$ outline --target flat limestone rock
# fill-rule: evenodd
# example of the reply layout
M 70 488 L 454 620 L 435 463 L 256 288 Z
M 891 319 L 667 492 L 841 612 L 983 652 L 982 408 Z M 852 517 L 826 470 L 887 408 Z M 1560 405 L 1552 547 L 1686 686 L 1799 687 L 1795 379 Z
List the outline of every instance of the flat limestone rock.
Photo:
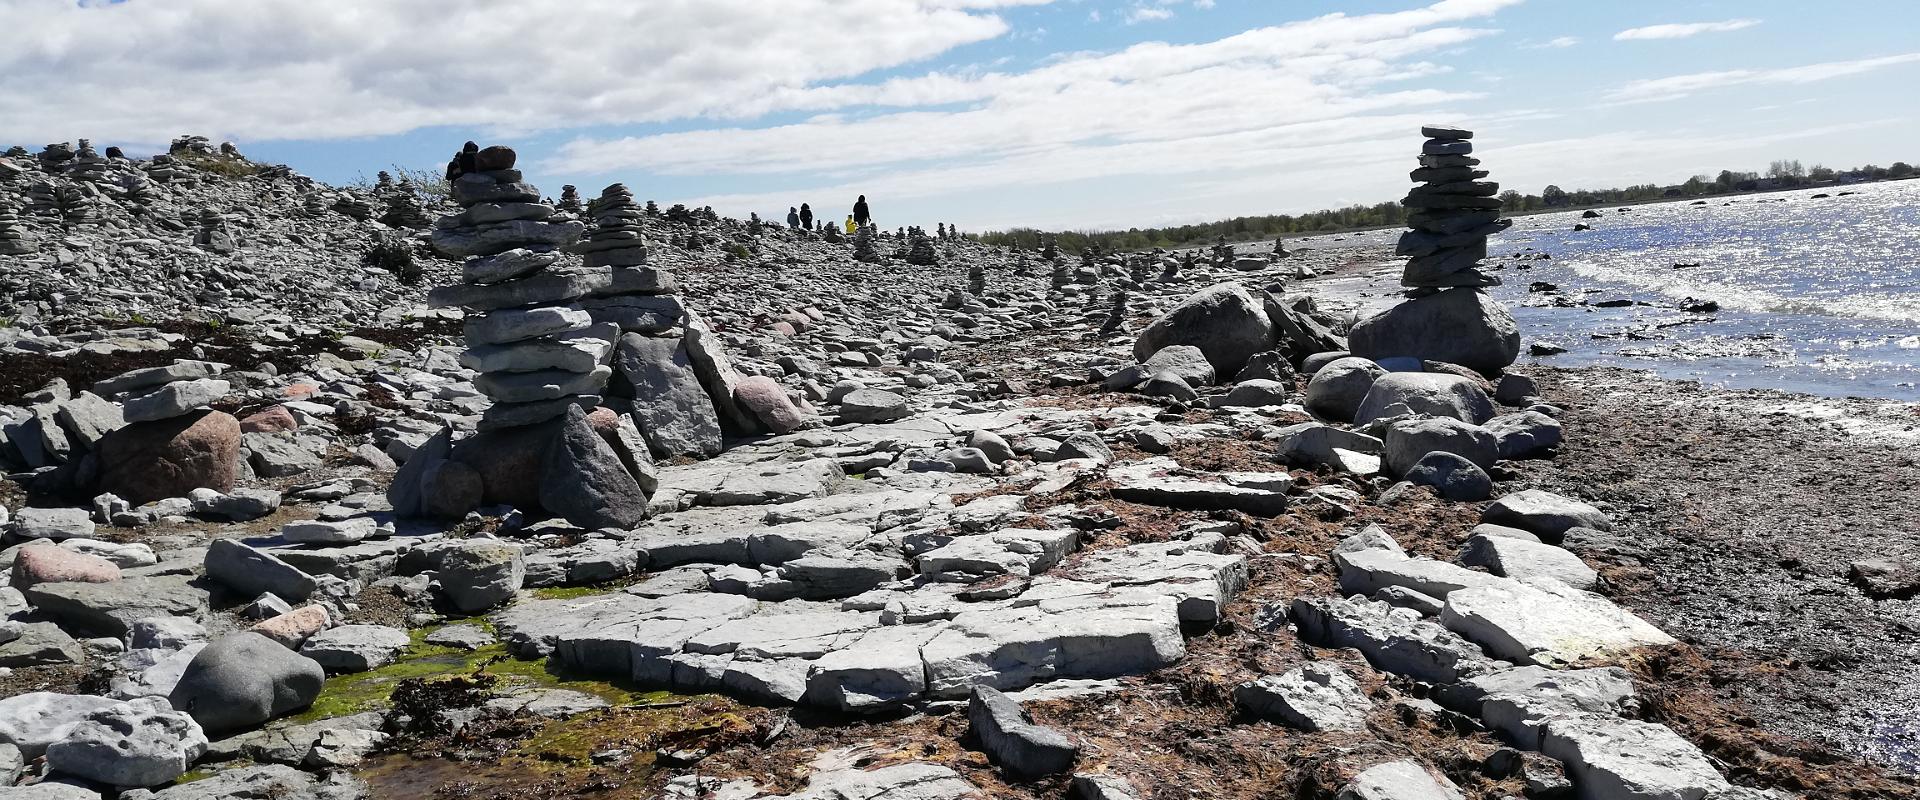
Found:
M 463 325 L 464 338 L 473 346 L 496 345 L 582 330 L 592 325 L 591 315 L 580 309 L 563 306 L 544 306 L 532 308 L 500 310 L 485 314 L 468 316 Z
M 612 326 L 594 327 L 500 345 L 477 345 L 463 352 L 460 358 L 461 365 L 480 373 L 503 372 L 527 372 L 552 369 L 576 373 L 588 373 L 605 364 L 612 350 Z
M 1445 627 L 1483 646 L 1492 655 L 1524 664 L 1559 667 L 1577 664 L 1604 664 L 1614 662 L 1640 647 L 1655 647 L 1673 644 L 1675 640 L 1643 620 L 1603 598 L 1548 581 L 1536 586 L 1497 577 L 1497 583 L 1465 588 L 1448 595 L 1439 620 Z
M 548 269 L 524 278 L 487 285 L 466 284 L 438 287 L 429 292 L 428 303 L 433 308 L 462 307 L 477 311 L 490 311 L 542 304 L 566 303 L 601 289 L 610 284 L 612 278 L 604 271 L 577 271 Z
M 1465 687 L 1471 694 L 1468 705 L 1477 705 L 1479 717 L 1488 725 L 1504 733 L 1519 745 L 1531 750 L 1540 749 L 1547 725 L 1560 718 L 1583 715 L 1624 716 L 1633 713 L 1639 706 L 1633 682 L 1625 670 L 1615 667 L 1564 670 L 1527 666 L 1476 677 L 1466 682 Z
M 716 488 L 703 498 L 708 504 L 719 506 L 785 503 L 830 494 L 847 476 L 834 460 L 821 458 L 804 461 L 732 470 Z
M 1108 478 L 1114 482 L 1113 496 L 1127 501 L 1190 510 L 1236 510 L 1268 516 L 1283 514 L 1289 503 L 1288 494 L 1284 485 L 1280 489 L 1235 485 L 1217 475 L 1200 474 L 1194 477 L 1171 458 L 1157 457 L 1137 462 L 1115 466 L 1109 469 Z M 1276 477 L 1284 477 L 1285 473 L 1276 473 Z
M 1074 580 L 1109 583 L 1168 596 L 1176 602 L 1180 619 L 1186 623 L 1212 625 L 1220 619 L 1225 607 L 1247 584 L 1249 579 L 1247 560 L 1244 556 L 1225 554 L 1226 538 L 1218 533 L 1200 533 L 1189 539 L 1158 543 L 1145 543 L 1094 552 L 1080 559 L 1064 575 Z
M 1597 715 L 1564 717 L 1548 723 L 1541 752 L 1562 761 L 1584 797 L 1601 798 L 1702 798 L 1718 796 L 1732 788 L 1699 749 L 1662 724 Z
M 1350 674 L 1335 662 L 1311 662 L 1279 675 L 1270 675 L 1238 686 L 1233 694 L 1237 705 L 1257 716 L 1274 718 L 1298 729 L 1308 731 L 1359 731 L 1365 729 L 1366 717 L 1373 705 Z
M 1057 598 L 1018 608 L 962 612 L 920 650 L 926 663 L 929 694 L 940 697 L 964 696 L 974 684 L 1008 691 L 1055 678 L 1104 678 L 1141 673 L 1173 664 L 1186 654 L 1174 600 L 1140 593 L 1101 593 Z
M 1557 546 L 1505 536 L 1490 536 L 1475 534 L 1464 546 L 1460 558 L 1461 564 L 1486 568 L 1491 573 L 1531 583 L 1541 579 L 1553 580 L 1575 589 L 1590 590 L 1598 583 L 1598 574 L 1575 554 Z
M 1381 764 L 1363 771 L 1338 793 L 1337 800 L 1464 800 L 1464 796 L 1452 782 L 1414 761 L 1404 760 Z
M 1445 598 L 1457 590 L 1503 583 L 1501 578 L 1441 561 L 1411 557 L 1386 549 L 1367 549 L 1351 552 L 1339 552 L 1333 557 L 1340 571 L 1341 590 L 1349 594 L 1371 595 L 1387 587 L 1398 586 L 1436 598 Z
M 598 394 L 612 373 L 611 366 L 600 365 L 587 372 L 571 372 L 566 370 L 552 369 L 527 372 L 497 372 L 480 374 L 474 381 L 475 387 L 499 403 L 527 403 L 560 400 L 575 396 Z
M 1478 647 L 1441 626 L 1424 620 L 1416 611 L 1395 608 L 1385 602 L 1336 598 L 1297 598 L 1292 604 L 1288 614 L 1298 627 L 1303 640 L 1323 647 L 1355 647 L 1377 668 L 1392 673 L 1439 684 L 1450 684 L 1504 668 L 1484 655 Z

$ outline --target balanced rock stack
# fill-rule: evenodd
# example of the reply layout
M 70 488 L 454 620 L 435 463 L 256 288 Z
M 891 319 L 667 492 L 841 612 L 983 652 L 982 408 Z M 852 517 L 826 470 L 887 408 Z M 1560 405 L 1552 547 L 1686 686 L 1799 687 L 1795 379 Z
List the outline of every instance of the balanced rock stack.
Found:
M 34 252 L 35 248 L 28 238 L 24 228 L 19 221 L 17 206 L 11 200 L 0 196 L 0 255 L 24 255 Z
M 1430 295 L 1446 288 L 1496 286 L 1500 280 L 1480 270 L 1480 262 L 1486 257 L 1488 236 L 1506 228 L 1511 222 L 1500 217 L 1499 184 L 1482 180 L 1490 173 L 1477 168 L 1481 161 L 1472 157 L 1471 131 L 1447 126 L 1424 126 L 1421 132 L 1430 138 L 1424 143 L 1418 169 L 1409 174 L 1418 184 L 1401 203 L 1406 207 L 1410 230 L 1402 235 L 1396 253 L 1410 258 L 1401 280 L 1411 297 Z
M 463 267 L 465 284 L 434 289 L 428 300 L 435 307 L 460 306 L 485 316 L 470 317 L 465 327 L 469 348 L 462 363 L 481 372 L 474 385 L 495 402 L 482 416 L 482 429 L 512 427 L 546 421 L 565 413 L 569 407 L 594 408 L 611 370 L 605 365 L 606 341 L 594 335 L 579 335 L 594 323 L 587 313 L 570 305 L 611 282 L 607 271 L 549 269 L 561 260 L 557 249 L 578 239 L 584 226 L 577 221 L 550 222 L 555 208 L 539 202 L 538 189 L 521 181 L 512 149 L 492 146 L 473 155 L 474 167 L 452 180 L 454 198 L 465 210 L 436 221 L 432 244 L 445 256 L 467 259 Z
M 1400 237 L 1397 253 L 1411 257 L 1402 277 L 1409 299 L 1354 326 L 1348 335 L 1351 354 L 1374 360 L 1397 356 L 1461 365 L 1492 377 L 1517 359 L 1521 340 L 1512 314 L 1482 290 L 1501 282 L 1481 270 L 1487 237 L 1506 228 L 1511 222 L 1501 218 L 1497 184 L 1480 180 L 1488 175 L 1472 155 L 1471 131 L 1449 126 L 1428 125 L 1420 130 L 1428 137 L 1411 178 L 1422 183 L 1404 200 L 1410 229 Z
M 584 210 L 575 185 L 563 185 L 561 195 L 556 205 L 557 209 L 564 213 L 578 215 Z
M 415 186 L 408 180 L 404 178 L 390 192 L 386 199 L 386 209 L 378 220 L 389 227 L 422 229 L 431 227 L 433 221 L 419 202 Z
M 200 180 L 196 171 L 178 162 L 172 155 L 160 154 L 150 160 L 144 169 L 149 178 L 162 185 L 176 185 L 190 187 L 197 185 Z
M 79 149 L 67 166 L 67 176 L 74 180 L 96 183 L 108 180 L 111 169 L 109 160 L 96 152 L 88 139 L 81 139 Z
M 138 370 L 96 383 L 93 388 L 95 394 L 122 402 L 124 420 L 128 423 L 148 422 L 169 419 L 207 409 L 212 402 L 226 395 L 230 387 L 229 382 L 218 378 L 227 365 L 213 362 L 182 360 L 168 366 Z
M 351 190 L 342 190 L 338 195 L 333 205 L 333 209 L 356 220 L 367 221 L 373 218 L 373 205 Z
M 643 227 L 644 216 L 625 185 L 617 183 L 607 186 L 587 211 L 596 225 L 585 240 L 566 246 L 566 251 L 581 255 L 587 270 L 607 270 L 608 283 L 579 304 L 598 322 L 614 323 L 622 332 L 652 334 L 667 332 L 680 324 L 683 308 L 675 293 L 678 287 L 669 273 L 648 266 Z

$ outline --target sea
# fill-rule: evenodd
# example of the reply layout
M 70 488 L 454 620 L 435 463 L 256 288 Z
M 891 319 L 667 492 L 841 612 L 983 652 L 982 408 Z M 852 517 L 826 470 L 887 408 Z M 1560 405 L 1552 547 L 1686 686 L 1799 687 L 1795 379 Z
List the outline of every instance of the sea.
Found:
M 1522 361 L 1565 366 L 1608 365 L 1649 370 L 1662 376 L 1729 388 L 1775 389 L 1825 396 L 1920 401 L 1920 179 L 1604 208 L 1517 217 L 1512 228 L 1490 240 L 1488 264 L 1504 284 L 1489 291 L 1511 308 L 1524 338 Z M 1395 269 L 1380 269 L 1361 311 L 1376 310 L 1398 299 L 1382 279 L 1398 276 Z M 1393 231 L 1345 238 L 1350 243 L 1393 240 Z M 1565 351 L 1532 355 L 1534 344 Z

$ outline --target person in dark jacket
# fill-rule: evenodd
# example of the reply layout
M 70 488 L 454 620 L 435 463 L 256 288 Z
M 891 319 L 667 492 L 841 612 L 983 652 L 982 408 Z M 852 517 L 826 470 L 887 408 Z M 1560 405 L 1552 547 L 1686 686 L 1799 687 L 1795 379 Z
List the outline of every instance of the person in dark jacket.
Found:
M 866 199 L 864 195 L 860 195 L 853 208 L 853 215 L 855 223 L 859 226 L 867 226 L 871 221 L 870 210 Z
M 814 216 L 808 204 L 804 203 L 800 206 L 799 213 L 800 227 L 811 231 L 814 227 Z
M 790 228 L 798 228 L 800 224 L 800 216 L 796 208 L 790 207 L 787 217 L 787 223 Z

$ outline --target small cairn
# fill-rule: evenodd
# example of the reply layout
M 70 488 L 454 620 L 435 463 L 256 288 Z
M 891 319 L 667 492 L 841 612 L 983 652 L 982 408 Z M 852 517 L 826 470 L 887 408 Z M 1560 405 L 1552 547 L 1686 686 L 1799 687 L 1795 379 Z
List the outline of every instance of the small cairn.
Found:
M 1032 273 L 1032 267 L 1031 262 L 1026 252 L 1023 251 L 1016 254 L 1016 259 L 1012 274 L 1016 277 L 1031 277 Z
M 130 424 L 162 421 L 206 410 L 230 391 L 229 381 L 219 379 L 227 365 L 206 361 L 177 361 L 169 366 L 137 370 L 94 384 L 93 393 L 121 402 L 124 421 Z
M 63 171 L 67 165 L 76 155 L 73 146 L 65 142 L 46 144 L 41 151 L 35 158 L 44 170 L 51 173 L 57 173 Z
M 612 370 L 605 363 L 609 343 L 603 332 L 580 334 L 593 325 L 592 316 L 571 304 L 612 283 L 607 269 L 552 270 L 560 259 L 557 249 L 576 241 L 585 227 L 578 221 L 552 222 L 554 207 L 539 202 L 538 189 L 522 181 L 513 150 L 502 146 L 463 152 L 456 160 L 460 170 L 451 183 L 453 198 L 464 210 L 438 219 L 431 240 L 443 256 L 463 259 L 464 285 L 436 288 L 428 298 L 434 307 L 462 306 L 471 314 L 466 325 L 467 350 L 461 362 L 480 373 L 474 386 L 494 401 L 479 421 L 482 430 L 508 428 L 544 422 L 567 413 L 569 408 L 593 409 Z
M 28 237 L 24 227 L 20 223 L 17 207 L 14 202 L 4 196 L 0 196 L 0 255 L 26 255 L 35 251 L 32 241 Z
M 377 171 L 375 185 L 372 191 L 376 197 L 384 196 L 395 189 L 395 184 L 390 173 L 384 170 Z
M 360 221 L 368 221 L 372 219 L 374 214 L 373 205 L 353 190 L 348 189 L 340 191 L 333 204 L 333 209 L 342 214 Z
M 181 163 L 172 154 L 161 154 L 155 156 L 144 168 L 148 178 L 161 185 L 191 187 L 200 183 L 197 171 Z
M 74 184 L 42 181 L 29 186 L 27 190 L 29 212 L 39 216 L 47 216 L 56 219 L 64 228 L 69 229 L 92 222 L 94 215 L 94 198 Z
M 1274 260 L 1290 257 L 1293 254 L 1284 247 L 1284 238 L 1276 238 L 1272 252 L 1270 257 Z
M 332 205 L 332 199 L 328 193 L 321 191 L 313 191 L 305 195 L 303 199 L 303 210 L 307 216 L 316 218 L 324 216 L 330 209 Z
M 71 180 L 99 183 L 111 180 L 111 165 L 108 159 L 96 152 L 89 139 L 80 139 L 78 151 L 67 164 L 66 173 Z
M 1429 125 L 1420 130 L 1428 138 L 1423 146 L 1418 168 L 1409 174 L 1418 184 L 1403 201 L 1410 230 L 1401 237 L 1396 253 L 1410 257 L 1401 281 L 1409 297 L 1421 297 L 1454 287 L 1487 287 L 1501 284 L 1499 278 L 1482 271 L 1480 262 L 1486 257 L 1488 236 L 1506 228 L 1511 222 L 1501 218 L 1497 183 L 1483 180 L 1489 173 L 1476 168 L 1481 161 L 1472 157 L 1471 131 L 1453 127 Z
M 235 250 L 236 244 L 224 217 L 217 209 L 210 207 L 202 207 L 195 216 L 198 227 L 194 239 L 194 244 L 199 247 L 218 254 L 229 254 Z
M 136 214 L 149 214 L 162 203 L 162 197 L 157 184 L 150 179 L 145 173 L 137 170 L 123 171 L 119 178 L 119 185 L 123 202 Z
M 1052 269 L 1050 279 L 1051 287 L 1056 290 L 1063 289 L 1072 282 L 1072 275 L 1065 260 L 1055 258 L 1051 261 Z
M 985 295 L 986 289 L 986 271 L 984 265 L 976 261 L 970 266 L 968 276 L 968 292 L 976 297 Z
M 678 285 L 667 271 L 649 266 L 643 227 L 644 216 L 625 184 L 617 183 L 607 186 L 586 210 L 595 224 L 587 238 L 564 249 L 582 256 L 586 269 L 608 271 L 608 285 L 590 292 L 591 297 L 580 301 L 579 306 L 587 311 L 596 323 L 603 323 L 622 333 L 661 334 L 680 326 L 684 309 L 677 295 Z
M 1148 257 L 1144 255 L 1134 255 L 1128 259 L 1129 279 L 1135 287 L 1143 285 L 1149 280 L 1151 275 L 1150 270 L 1151 265 Z
M 866 263 L 882 263 L 883 258 L 876 248 L 876 232 L 873 225 L 863 225 L 858 228 L 854 238 L 854 249 L 853 256 L 856 260 Z
M 1120 289 L 1114 293 L 1108 315 L 1099 332 L 1100 337 L 1104 337 L 1125 331 L 1125 321 L 1129 309 L 1130 293 L 1125 289 Z
M 834 224 L 829 221 L 822 229 L 822 237 L 825 242 L 832 244 L 837 244 L 843 242 L 844 238 L 839 225 Z
M 1097 254 L 1095 248 L 1089 247 L 1082 251 L 1080 267 L 1075 271 L 1075 282 L 1086 285 L 1098 285 L 1100 277 L 1100 272 Z
M 933 244 L 933 240 L 927 236 L 924 230 L 916 227 L 912 229 L 908 243 L 905 259 L 909 264 L 920 266 L 936 266 L 939 260 L 938 253 Z
M 583 213 L 583 205 L 575 185 L 563 185 L 560 197 L 556 205 L 557 211 L 577 217 Z
M 426 229 L 432 227 L 433 221 L 419 202 L 416 186 L 404 178 L 397 185 L 392 186 L 386 198 L 386 209 L 379 219 L 380 222 L 393 228 Z
M 1169 256 L 1162 259 L 1163 270 L 1159 280 L 1169 282 L 1177 279 L 1183 269 L 1191 270 L 1193 266 L 1193 251 L 1187 251 L 1180 259 Z
M 1059 254 L 1056 237 L 1052 233 L 1042 235 L 1041 244 L 1041 251 L 1040 256 L 1042 260 L 1050 262 L 1059 260 Z

